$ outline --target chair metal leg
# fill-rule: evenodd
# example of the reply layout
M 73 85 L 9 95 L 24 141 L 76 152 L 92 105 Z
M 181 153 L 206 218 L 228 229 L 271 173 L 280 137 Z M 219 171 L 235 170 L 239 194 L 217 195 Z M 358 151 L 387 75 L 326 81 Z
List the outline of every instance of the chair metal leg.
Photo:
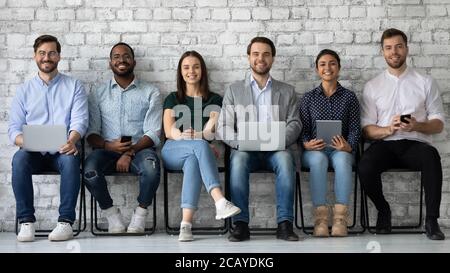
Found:
M 174 227 L 170 226 L 169 220 L 170 218 L 169 214 L 168 193 L 168 173 L 178 173 L 182 174 L 182 171 L 169 171 L 164 169 L 163 175 L 164 187 L 164 209 L 165 229 L 167 234 L 172 235 L 179 235 L 179 227 Z M 197 234 L 201 235 L 204 234 L 208 235 L 213 234 L 221 235 L 228 232 L 228 227 L 227 220 L 223 220 L 223 225 L 218 227 L 205 227 L 207 226 L 199 227 L 192 227 L 193 234 Z M 223 168 L 219 168 L 219 172 L 223 172 L 224 170 Z
M 419 211 L 419 220 L 417 224 L 413 225 L 400 225 L 392 226 L 392 229 L 391 234 L 421 234 L 426 232 L 422 229 L 419 229 L 422 227 L 423 221 L 423 183 L 421 179 L 420 188 L 420 200 L 419 202 L 420 206 Z M 366 229 L 372 234 L 376 234 L 375 226 L 370 226 L 370 221 L 368 209 L 368 202 L 367 200 L 368 198 L 366 194 L 364 194 L 365 217 L 366 219 L 365 224 L 366 222 Z M 401 172 L 405 172 L 409 170 L 404 170 L 402 169 L 398 171 Z

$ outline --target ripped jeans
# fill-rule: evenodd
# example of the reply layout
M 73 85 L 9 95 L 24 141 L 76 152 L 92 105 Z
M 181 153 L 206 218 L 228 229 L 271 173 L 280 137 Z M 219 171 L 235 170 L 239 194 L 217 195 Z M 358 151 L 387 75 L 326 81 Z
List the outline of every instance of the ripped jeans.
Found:
M 85 182 L 88 189 L 98 202 L 99 206 L 103 210 L 107 209 L 113 206 L 113 201 L 108 190 L 105 174 L 110 174 L 116 171 L 116 163 L 121 155 L 117 153 L 100 149 L 96 149 L 86 159 L 84 171 Z M 156 152 L 153 148 L 147 148 L 138 152 L 130 164 L 129 172 L 139 175 L 139 194 L 137 198 L 138 203 L 143 207 L 148 207 L 152 202 L 153 197 L 158 187 L 160 180 L 160 164 Z

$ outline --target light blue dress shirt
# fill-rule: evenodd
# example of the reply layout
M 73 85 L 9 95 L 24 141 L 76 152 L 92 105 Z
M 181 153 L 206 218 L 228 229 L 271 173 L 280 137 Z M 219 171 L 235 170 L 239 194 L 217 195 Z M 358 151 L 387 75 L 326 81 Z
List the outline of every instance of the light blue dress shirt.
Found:
M 132 142 L 136 143 L 146 134 L 153 142 L 156 147 L 160 142 L 162 116 L 162 104 L 161 95 L 157 87 L 149 83 L 135 79 L 127 88 L 122 89 L 113 78 L 89 94 L 89 126 L 87 136 L 91 134 L 96 134 L 101 136 L 109 142 L 122 136 L 132 136 Z
M 252 95 L 254 104 L 257 110 L 258 120 L 260 122 L 268 122 L 272 121 L 272 104 L 271 100 L 272 88 L 272 79 L 270 75 L 265 85 L 261 90 L 258 85 L 258 84 L 251 74 L 250 78 L 251 82 Z
M 47 85 L 38 75 L 19 86 L 13 99 L 9 117 L 9 123 L 8 134 L 10 141 L 14 144 L 16 136 L 22 134 L 22 125 L 65 125 L 68 133 L 73 130 L 77 131 L 82 137 L 85 133 L 88 125 L 88 107 L 87 96 L 81 81 L 75 79 L 64 74 L 58 73 Z

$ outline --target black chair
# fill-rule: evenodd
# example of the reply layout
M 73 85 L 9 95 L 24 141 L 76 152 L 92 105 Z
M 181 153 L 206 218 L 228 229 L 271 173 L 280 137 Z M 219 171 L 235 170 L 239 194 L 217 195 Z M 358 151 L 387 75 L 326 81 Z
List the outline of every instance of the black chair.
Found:
M 414 225 L 398 225 L 392 226 L 391 234 L 414 234 L 425 233 L 424 229 L 421 229 L 423 221 L 423 183 L 421 178 L 420 186 L 420 190 L 419 205 L 420 203 L 419 212 L 419 216 L 418 223 Z M 366 229 L 373 234 L 377 233 L 374 230 L 375 226 L 370 226 L 370 222 L 368 206 L 367 196 L 364 192 L 362 200 L 364 204 L 365 224 Z M 420 170 L 411 169 L 404 166 L 399 165 L 385 171 L 386 172 L 404 173 L 407 172 L 420 172 Z M 365 145 L 364 139 L 362 139 L 361 148 L 361 155 L 363 154 Z
M 254 227 L 248 226 L 253 235 L 275 235 L 276 233 L 277 227 L 267 227 L 263 228 L 259 227 Z M 229 175 L 231 155 L 231 149 L 226 145 L 225 156 L 226 160 L 225 161 L 225 166 L 227 170 L 228 175 L 226 177 L 226 186 L 225 186 L 227 198 L 230 198 L 229 189 L 230 180 L 229 179 Z M 295 193 L 295 200 L 294 211 L 295 219 L 297 219 L 298 211 L 298 202 L 297 195 Z M 296 171 L 296 193 L 300 190 L 299 188 L 300 182 L 300 176 L 298 171 Z M 273 171 L 265 170 L 258 170 L 250 173 L 257 174 L 273 174 Z M 229 218 L 229 229 L 232 233 L 233 229 L 231 218 Z M 298 195 L 301 198 L 301 194 Z M 296 220 L 293 221 L 296 222 Z M 301 204 L 301 199 L 300 201 Z
M 78 227 L 74 231 L 73 236 L 79 236 L 80 232 L 85 231 L 87 223 L 86 218 L 86 207 L 85 196 L 84 169 L 84 163 L 85 149 L 84 144 L 85 142 L 83 137 L 80 141 L 80 162 L 81 160 L 80 169 L 81 183 L 80 187 L 79 208 Z M 34 231 L 36 237 L 47 237 L 52 230 L 44 229 L 38 229 Z M 33 173 L 33 175 L 60 175 L 58 171 L 45 170 L 47 171 L 44 171 Z M 16 216 L 15 223 L 15 230 L 16 236 L 19 231 L 18 226 L 19 224 Z
M 169 212 L 169 206 L 168 177 L 169 174 L 181 174 L 184 172 L 181 170 L 170 170 L 164 166 L 163 169 L 164 193 L 164 209 L 165 229 L 167 234 L 171 235 L 175 235 L 179 234 L 179 227 L 170 226 L 169 219 L 170 219 Z M 221 235 L 227 233 L 228 231 L 227 219 L 223 220 L 223 225 L 215 227 L 211 226 L 193 226 L 192 229 L 193 234 L 207 234 L 205 235 L 214 234 Z M 228 172 L 226 172 L 226 167 L 218 166 L 218 173 L 224 173 L 225 177 L 225 180 L 227 180 Z M 226 184 L 225 186 L 225 196 L 226 194 Z
M 352 230 L 356 227 L 357 211 L 357 204 L 358 182 L 358 164 L 360 156 L 361 147 L 358 147 L 358 150 L 355 155 L 355 164 L 352 168 L 352 172 L 355 172 L 354 179 L 354 185 L 353 220 L 352 224 L 348 226 L 349 231 L 347 232 L 350 234 L 359 234 L 364 233 L 366 229 L 365 220 L 365 205 L 366 205 L 364 197 L 364 192 L 361 186 L 360 194 L 361 198 L 360 205 L 361 210 L 360 215 L 360 220 L 361 230 Z M 301 184 L 299 181 L 297 185 L 299 197 L 298 198 L 300 201 L 301 226 L 299 226 L 297 216 L 295 223 L 297 228 L 302 229 L 304 233 L 309 235 L 313 233 L 314 226 L 307 226 L 305 225 L 303 209 L 302 207 Z M 310 172 L 310 169 L 302 166 L 301 168 L 301 172 Z M 327 172 L 334 172 L 333 168 L 329 167 Z
M 425 233 L 425 230 L 422 229 L 423 217 L 423 183 L 421 179 L 420 186 L 419 209 L 419 218 L 417 224 L 409 225 L 396 225 L 392 226 L 391 234 L 418 234 Z M 370 226 L 370 222 L 368 206 L 367 196 L 368 195 L 364 194 L 363 198 L 365 210 L 366 228 L 370 233 L 375 234 L 376 232 L 375 230 L 374 232 L 375 226 Z M 420 172 L 420 170 L 409 169 L 407 168 L 403 168 L 399 166 L 398 168 L 394 168 L 386 170 L 385 172 L 405 173 L 408 172 Z
M 107 228 L 103 228 L 99 226 L 98 219 L 98 209 L 97 203 L 95 199 L 91 193 L 91 234 L 98 236 L 135 236 L 150 235 L 154 233 L 156 229 L 156 214 L 157 216 L 156 209 L 156 194 L 154 195 L 152 204 L 153 210 L 153 215 L 152 226 L 149 228 L 146 227 L 144 233 L 126 233 L 128 232 L 120 233 L 109 233 Z M 114 176 L 118 177 L 133 176 L 138 177 L 138 175 L 130 172 L 127 173 L 114 172 L 110 173 L 105 173 L 105 176 Z

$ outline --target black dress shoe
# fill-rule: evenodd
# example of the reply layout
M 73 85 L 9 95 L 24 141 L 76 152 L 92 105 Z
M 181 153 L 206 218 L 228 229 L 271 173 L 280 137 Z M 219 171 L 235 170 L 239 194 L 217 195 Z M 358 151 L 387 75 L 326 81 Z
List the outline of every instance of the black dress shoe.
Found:
M 288 241 L 298 241 L 299 239 L 298 235 L 294 233 L 293 229 L 293 225 L 292 222 L 286 220 L 278 224 L 277 231 L 276 233 L 277 239 L 282 239 Z
M 250 233 L 248 225 L 248 223 L 242 221 L 238 221 L 236 222 L 235 223 L 235 227 L 233 231 L 228 238 L 230 242 L 236 242 L 248 240 L 250 239 Z
M 426 219 L 425 226 L 426 234 L 429 239 L 434 240 L 443 240 L 445 239 L 445 235 L 443 233 L 440 229 L 437 219 Z
M 378 213 L 376 227 L 376 233 L 379 234 L 387 234 L 391 233 L 392 226 L 391 221 L 391 211 L 389 210 L 385 211 L 387 212 L 383 212 L 379 211 Z

